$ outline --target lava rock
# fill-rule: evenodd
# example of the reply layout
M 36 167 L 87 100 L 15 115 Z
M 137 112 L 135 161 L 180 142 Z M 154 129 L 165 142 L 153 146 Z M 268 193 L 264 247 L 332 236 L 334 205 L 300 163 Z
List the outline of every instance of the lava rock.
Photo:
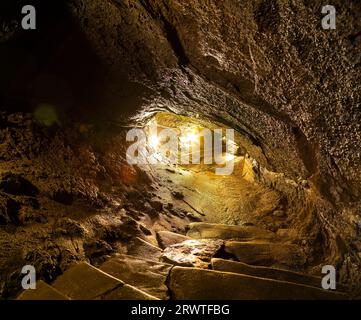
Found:
M 318 288 L 320 287 L 321 277 L 318 277 L 295 272 L 281 269 L 264 267 L 260 266 L 252 266 L 244 263 L 233 261 L 215 258 L 213 258 L 211 262 L 213 270 L 236 273 L 257 277 L 290 282 L 312 286 Z
M 160 299 L 168 299 L 168 289 L 165 284 L 168 273 L 172 266 L 172 265 L 164 263 L 141 259 L 132 256 L 124 255 L 117 255 L 117 256 L 106 261 L 99 269 L 147 293 Z
M 273 216 L 280 218 L 282 218 L 286 216 L 286 213 L 282 210 L 276 210 L 273 212 Z
M 162 260 L 168 263 L 181 266 L 191 267 L 195 267 L 208 268 L 209 264 L 211 260 L 220 250 L 224 244 L 224 240 L 214 239 L 204 239 L 200 240 L 187 240 L 177 244 L 172 245 L 166 248 L 162 256 Z
M 76 221 L 69 218 L 61 218 L 56 222 L 55 227 L 55 231 L 56 233 L 73 237 L 83 237 L 85 233 L 84 229 L 79 222 Z
M 252 226 L 236 225 L 216 224 L 200 222 L 198 223 L 191 223 L 189 226 L 189 230 L 187 235 L 195 239 L 204 238 L 232 239 L 252 240 L 253 239 L 272 239 L 276 237 L 274 233 L 259 227 Z
M 74 197 L 72 193 L 66 190 L 63 189 L 59 190 L 54 190 L 50 196 L 52 200 L 53 199 L 55 201 L 65 205 L 70 205 L 73 203 L 74 199 Z
M 248 275 L 195 268 L 187 268 L 175 266 L 170 272 L 168 280 L 168 286 L 170 290 L 172 298 L 176 300 L 247 300 L 266 300 L 279 299 L 283 300 L 292 299 L 299 299 L 303 300 L 316 299 L 346 299 L 345 295 L 341 293 L 329 291 L 318 288 L 287 282 L 248 276 Z
M 171 193 L 174 198 L 178 200 L 183 200 L 184 198 L 184 194 L 181 192 L 176 191 L 172 191 Z
M 45 280 L 47 282 L 53 281 L 61 272 L 59 265 L 61 258 L 60 252 L 59 248 L 55 247 L 49 247 L 45 246 L 45 247 L 35 249 L 31 251 L 26 254 L 25 259 L 29 264 L 34 266 L 37 272 L 38 278 Z
M 157 232 L 157 240 L 160 247 L 160 248 L 165 249 L 165 248 L 175 244 L 180 243 L 186 240 L 191 240 L 191 238 L 186 236 L 168 231 L 161 231 Z
M 190 212 L 189 211 L 186 215 L 189 219 L 196 222 L 200 222 L 201 220 L 201 218 Z
M 11 224 L 17 225 L 20 223 L 19 216 L 19 211 L 21 207 L 21 206 L 18 202 L 4 194 L 0 194 L 0 225 L 4 225 Z
M 225 245 L 225 251 L 236 256 L 239 261 L 253 265 L 274 266 L 295 267 L 299 267 L 304 265 L 306 261 L 306 257 L 303 251 L 297 245 L 291 244 L 275 243 L 251 241 L 249 242 L 227 241 Z
M 132 255 L 140 258 L 145 259 L 156 261 L 158 261 L 163 252 L 161 249 L 154 245 L 138 237 L 134 237 L 136 238 L 132 239 L 128 246 L 127 253 L 128 255 Z
M 161 212 L 163 209 L 163 203 L 159 201 L 149 201 L 149 203 L 151 207 L 159 212 Z
M 148 228 L 141 224 L 139 224 L 139 227 L 141 231 L 142 231 L 144 235 L 150 235 L 152 234 L 151 230 L 148 229 Z
M 139 224 L 133 218 L 126 216 L 122 216 L 120 222 L 121 223 L 117 222 L 113 224 L 105 225 L 98 226 L 101 228 L 97 231 L 99 232 L 99 237 L 107 242 L 111 243 L 119 240 L 124 241 L 128 241 L 135 236 L 139 235 L 141 232 L 139 228 Z
M 108 255 L 114 252 L 113 248 L 106 242 L 102 240 L 88 240 L 83 243 L 83 246 L 84 252 L 87 258 L 93 263 L 103 256 L 104 256 Z
M 6 173 L 1 176 L 0 186 L 0 190 L 6 193 L 16 195 L 20 195 L 33 196 L 39 193 L 39 191 L 37 187 L 36 187 L 30 182 L 21 176 L 17 174 L 11 173 Z
M 28 206 L 35 210 L 38 210 L 40 207 L 39 201 L 36 198 L 30 197 L 22 201 L 22 203 L 26 206 Z

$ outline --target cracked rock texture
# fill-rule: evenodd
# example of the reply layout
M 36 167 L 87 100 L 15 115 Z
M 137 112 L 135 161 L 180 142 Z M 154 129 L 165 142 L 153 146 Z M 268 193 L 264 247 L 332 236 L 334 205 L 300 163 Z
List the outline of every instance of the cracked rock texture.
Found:
M 121 70 L 129 80 L 145 85 L 151 92 L 151 97 L 141 106 L 148 111 L 163 110 L 211 119 L 233 127 L 261 151 L 257 154 L 251 154 L 261 165 L 273 171 L 280 172 L 293 179 L 309 179 L 318 217 L 327 233 L 331 260 L 341 268 L 346 277 L 357 274 L 361 245 L 357 237 L 360 232 L 361 132 L 360 92 L 361 62 L 361 4 L 357 1 L 333 1 L 337 11 L 337 30 L 326 31 L 321 28 L 321 13 L 322 1 L 287 1 L 265 0 L 247 1 L 227 0 L 223 1 L 141 0 L 123 1 L 71 0 L 71 9 L 96 52 L 115 70 Z
M 93 127 L 80 122 L 86 118 L 107 119 L 118 124 L 135 115 L 140 122 L 156 111 L 166 111 L 212 121 L 234 128 L 242 137 L 243 146 L 255 163 L 259 182 L 280 192 L 289 217 L 303 234 L 311 234 L 322 248 L 321 254 L 316 248 L 312 256 L 337 267 L 342 282 L 348 282 L 360 289 L 361 243 L 361 110 L 361 3 L 357 0 L 350 1 L 334 0 L 337 12 L 337 30 L 321 29 L 321 8 L 324 3 L 319 0 L 186 0 L 66 0 L 58 2 L 55 9 L 47 9 L 46 1 L 36 0 L 36 4 L 44 14 L 39 15 L 39 33 L 24 34 L 19 28 L 17 10 L 0 17 L 0 44 L 10 43 L 8 47 L 0 52 L 0 59 L 11 63 L 3 63 L 0 78 L 0 106 L 7 111 L 33 111 L 38 103 L 51 102 L 57 109 L 62 132 L 37 126 L 39 122 L 24 114 L 0 114 L 0 144 L 1 170 L 15 172 L 20 176 L 4 176 L 13 183 L 10 195 L 1 193 L 0 223 L 22 225 L 34 220 L 43 225 L 34 241 L 27 233 L 14 233 L 19 243 L 25 241 L 33 250 L 25 256 L 20 252 L 11 258 L 19 265 L 25 259 L 52 266 L 44 279 L 52 278 L 60 272 L 59 261 L 65 265 L 85 254 L 91 261 L 104 262 L 98 257 L 119 249 L 115 243 L 148 232 L 147 228 L 133 221 L 146 213 L 153 218 L 159 214 L 149 194 L 140 202 L 136 200 L 146 192 L 139 184 L 149 185 L 149 178 L 136 168 L 121 165 L 123 137 L 114 138 L 106 127 L 100 135 L 97 121 Z M 36 241 L 42 241 L 46 234 L 62 237 L 61 246 L 41 254 L 32 247 Z M 119 215 L 98 215 L 92 211 L 120 207 L 126 208 Z M 33 197 L 39 190 L 40 208 L 54 210 L 52 215 L 36 211 L 37 204 Z M 10 247 L 11 228 L 3 236 Z M 79 249 L 74 237 L 85 238 Z M 8 259 L 7 254 L 4 249 L 0 259 Z M 70 214 L 75 205 L 83 208 Z M 48 219 L 53 225 L 50 232 L 46 223 Z M 140 243 L 132 250 L 141 251 Z M 3 1 L 4 9 L 11 1 Z M 82 226 L 76 222 L 84 219 Z M 31 211 L 23 210 L 30 205 Z

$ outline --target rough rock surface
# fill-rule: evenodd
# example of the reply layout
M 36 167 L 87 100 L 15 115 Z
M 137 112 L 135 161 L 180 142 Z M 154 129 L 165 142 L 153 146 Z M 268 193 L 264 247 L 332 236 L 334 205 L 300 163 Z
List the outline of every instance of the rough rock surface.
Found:
M 165 248 L 175 244 L 180 243 L 186 240 L 190 240 L 191 238 L 183 235 L 168 231 L 161 231 L 157 232 L 157 240 L 159 245 L 162 249 L 166 249 Z
M 227 241 L 225 244 L 225 251 L 232 254 L 237 257 L 238 260 L 245 263 L 254 265 L 275 266 L 279 265 L 289 267 L 298 267 L 304 265 L 306 262 L 306 256 L 298 246 L 293 244 L 268 243 L 266 242 L 245 242 Z
M 113 258 L 101 265 L 100 270 L 101 270 L 123 281 L 128 284 L 133 286 L 153 296 L 163 300 L 168 298 L 168 289 L 165 284 L 168 273 L 172 266 L 169 264 L 136 258 L 132 256 L 122 255 Z
M 104 253 L 124 249 L 129 241 L 155 226 L 156 230 L 184 230 L 184 219 L 163 215 L 165 208 L 151 198 L 149 188 L 151 180 L 142 170 L 124 164 L 124 135 L 114 139 L 128 115 L 136 115 L 142 124 L 153 112 L 165 111 L 213 121 L 234 128 L 241 136 L 242 144 L 251 160 L 255 181 L 280 193 L 280 206 L 269 220 L 268 230 L 288 229 L 297 231 L 291 239 L 307 253 L 309 271 L 319 271 L 322 265 L 331 264 L 336 267 L 341 280 L 351 283 L 360 291 L 361 284 L 360 259 L 361 131 L 360 93 L 361 61 L 361 6 L 358 0 L 333 2 L 337 9 L 337 30 L 323 30 L 320 23 L 323 1 L 229 0 L 220 1 L 146 0 L 71 0 L 49 5 L 47 18 L 42 18 L 39 33 L 23 34 L 12 13 L 0 18 L 1 59 L 8 62 L 0 72 L 0 103 L 3 111 L 0 115 L 0 134 L 1 172 L 10 172 L 31 182 L 39 191 L 35 200 L 22 192 L 12 192 L 24 183 L 17 178 L 2 190 L 10 194 L 0 195 L 0 239 L 2 247 L 0 271 L 1 283 L 14 283 L 20 266 L 33 257 L 41 266 L 50 265 L 49 271 L 40 276 L 51 281 L 70 261 L 86 259 L 83 244 L 92 239 L 106 242 Z M 54 230 L 58 220 L 65 217 L 79 222 L 85 233 L 77 237 Z M 8 296 L 14 288 L 1 285 L 1 294 Z M 140 227 L 139 220 L 147 224 L 147 229 Z M 125 213 L 118 212 L 124 204 Z M 47 112 L 44 119 L 44 101 Z
M 108 300 L 154 300 L 155 298 L 115 278 L 86 263 L 80 263 L 71 268 L 57 279 L 52 285 L 54 288 L 72 299 L 79 300 L 103 299 Z
M 267 267 L 253 266 L 240 262 L 221 259 L 217 258 L 213 258 L 211 261 L 213 271 L 214 270 L 226 272 L 238 273 L 256 277 L 265 278 L 296 283 L 302 284 L 315 287 L 320 289 L 322 279 L 321 277 L 311 276 L 286 270 L 270 268 Z
M 88 1 L 74 0 L 72 4 L 73 13 L 97 53 L 116 70 L 123 70 L 129 78 L 145 84 L 153 91 L 147 110 L 165 110 L 217 120 L 237 129 L 244 136 L 245 146 L 262 167 L 285 174 L 293 179 L 308 179 L 314 194 L 317 219 L 324 230 L 323 236 L 328 238 L 328 262 L 336 264 L 345 278 L 354 277 L 360 264 L 358 252 L 361 248 L 357 236 L 360 230 L 360 219 L 359 215 L 361 146 L 360 107 L 360 22 L 361 6 L 356 0 L 350 5 L 338 0 L 333 3 L 337 8 L 337 31 L 325 31 L 320 26 L 322 1 L 284 2 L 262 0 L 237 2 L 232 0 L 207 2 L 187 1 Z M 359 249 L 352 250 L 351 243 Z M 143 50 L 137 49 L 140 42 Z
M 201 240 L 187 240 L 177 244 L 172 245 L 166 248 L 163 253 L 162 258 L 165 261 L 171 263 L 175 265 L 192 267 L 208 268 L 210 262 L 212 257 L 220 250 L 224 242 L 218 239 L 217 240 L 211 239 L 203 239 Z
M 69 300 L 69 298 L 58 291 L 44 282 L 45 281 L 39 280 L 41 281 L 37 281 L 35 290 L 24 290 L 17 298 L 17 300 Z
M 218 300 L 227 299 L 232 300 L 245 299 L 249 300 L 276 299 L 280 299 L 284 300 L 291 299 L 340 299 L 345 298 L 343 294 L 331 292 L 325 290 L 297 284 L 254 277 L 233 273 L 193 268 L 175 267 L 171 270 L 168 284 L 173 299 L 182 300 Z
M 252 226 L 227 225 L 206 223 L 200 223 L 190 223 L 187 235 L 195 239 L 206 238 L 231 239 L 247 240 L 262 239 L 267 240 L 274 239 L 276 235 L 272 232 L 264 229 Z

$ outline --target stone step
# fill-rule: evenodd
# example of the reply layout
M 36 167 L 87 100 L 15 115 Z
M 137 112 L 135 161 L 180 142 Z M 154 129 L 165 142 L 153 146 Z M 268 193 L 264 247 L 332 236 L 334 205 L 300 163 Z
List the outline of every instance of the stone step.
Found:
M 219 239 L 199 239 L 197 240 L 193 239 L 191 240 L 187 240 L 177 244 L 167 247 L 164 251 L 162 256 L 162 260 L 171 264 L 180 266 L 208 268 L 210 264 L 211 260 L 221 249 L 223 247 L 224 241 Z
M 290 244 L 274 243 L 253 241 L 249 242 L 226 241 L 224 249 L 227 253 L 231 253 L 233 255 L 240 261 L 251 265 L 274 266 L 280 266 L 288 268 L 303 266 L 306 261 L 306 257 L 301 248 L 294 244 Z
M 170 264 L 143 259 L 127 255 L 120 255 L 110 259 L 103 264 L 99 269 L 123 281 L 128 284 L 133 286 L 151 295 L 160 299 L 168 299 L 168 289 L 165 284 L 165 282 L 172 265 Z
M 135 237 L 135 238 L 131 240 L 129 244 L 128 243 L 127 255 L 130 255 L 135 256 L 142 259 L 146 259 L 155 261 L 159 261 L 159 259 L 164 251 L 160 249 L 160 248 L 138 237 Z
M 102 271 L 87 263 L 82 262 L 67 270 L 64 274 L 57 278 L 53 284 L 52 284 L 54 288 L 72 299 L 79 300 L 106 299 L 144 300 L 154 300 L 158 299 L 144 292 L 126 284 L 122 281 Z
M 164 249 L 172 245 L 188 240 L 192 239 L 192 238 L 179 234 L 168 231 L 160 231 L 158 232 L 157 233 L 157 240 L 160 248 Z
M 17 300 L 70 300 L 69 297 L 68 297 L 57 290 L 53 287 L 41 280 L 40 280 L 36 282 L 36 289 L 34 289 L 24 290 L 17 298 Z
M 194 268 L 178 267 L 174 267 L 171 271 L 168 280 L 168 286 L 170 290 L 172 299 L 179 300 L 272 300 L 284 300 L 288 299 L 297 300 L 312 299 L 310 300 L 323 299 L 345 299 L 346 295 L 336 292 L 332 292 L 317 288 L 299 284 L 256 277 L 228 272 L 224 272 Z
M 272 240 L 277 238 L 276 234 L 272 232 L 258 227 L 252 226 L 231 225 L 208 223 L 200 222 L 196 222 L 189 225 L 189 230 L 187 236 L 191 237 L 195 239 L 210 238 L 214 238 L 226 240 L 229 239 L 246 240 Z
M 257 277 L 290 282 L 300 284 L 321 288 L 321 284 L 322 278 L 316 276 L 299 273 L 282 269 L 259 266 L 254 266 L 239 262 L 221 259 L 219 258 L 213 258 L 211 261 L 212 269 L 218 271 L 237 273 Z M 337 284 L 337 291 L 347 291 L 347 288 L 341 284 Z

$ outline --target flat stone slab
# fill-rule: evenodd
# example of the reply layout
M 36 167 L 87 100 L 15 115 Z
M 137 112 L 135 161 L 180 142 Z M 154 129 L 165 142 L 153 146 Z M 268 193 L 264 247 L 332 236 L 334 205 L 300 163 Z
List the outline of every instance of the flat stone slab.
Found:
M 243 274 L 257 277 L 290 282 L 295 283 L 307 285 L 319 288 L 321 288 L 321 284 L 322 278 L 317 276 L 307 275 L 301 273 L 280 269 L 267 267 L 257 266 L 253 266 L 240 262 L 233 261 L 216 258 L 211 259 L 212 268 L 213 270 Z
M 294 300 L 303 299 L 309 299 L 313 300 L 318 299 L 344 299 L 345 295 L 308 286 L 281 281 L 272 280 L 233 273 L 193 268 L 175 267 L 171 270 L 168 285 L 171 292 L 172 299 L 179 300 L 241 300 L 245 299 L 250 300 L 268 300 L 272 299 L 283 300 L 290 299 Z
M 165 284 L 165 282 L 172 265 L 160 262 L 157 262 L 126 255 L 119 255 L 119 256 L 112 258 L 103 264 L 100 268 L 103 271 L 123 281 L 128 284 L 133 286 L 155 297 L 162 299 L 168 299 L 168 289 Z
M 291 244 L 260 242 L 249 242 L 227 241 L 225 244 L 225 251 L 232 254 L 240 261 L 245 263 L 254 265 L 273 266 L 277 265 L 278 266 L 293 267 L 305 265 L 306 257 L 302 250 L 297 245 Z
M 178 244 L 173 245 L 165 249 L 162 256 L 163 261 L 176 265 L 193 267 L 191 266 L 199 267 L 208 268 L 212 257 L 222 248 L 224 241 L 217 239 L 201 239 L 199 240 L 187 240 L 182 242 Z
M 126 284 L 124 285 L 106 293 L 95 299 L 98 300 L 159 300 L 159 299 L 153 296 L 152 296 L 141 290 L 132 286 Z
M 160 247 L 160 248 L 165 249 L 165 248 L 178 243 L 183 242 L 183 241 L 192 239 L 192 238 L 179 234 L 168 231 L 161 231 L 157 232 L 157 240 Z
M 161 249 L 146 241 L 138 237 L 132 239 L 131 243 L 128 246 L 127 254 L 130 255 L 136 256 L 141 258 L 146 259 L 157 261 L 158 261 L 161 256 L 163 252 Z
M 189 225 L 189 230 L 187 236 L 191 237 L 195 239 L 212 238 L 222 239 L 227 240 L 227 239 L 250 240 L 258 239 L 263 240 L 270 240 L 276 238 L 276 234 L 272 232 L 258 227 L 252 226 L 229 225 L 221 224 L 216 224 L 200 222 L 196 222 Z
M 94 299 L 108 292 L 124 285 L 124 283 L 118 279 L 84 262 L 82 262 L 67 270 L 64 274 L 57 278 L 53 284 L 52 284 L 54 288 L 72 299 L 79 300 L 89 300 Z
M 17 300 L 71 300 L 66 296 L 54 288 L 43 281 L 39 280 L 36 284 L 36 289 L 34 289 L 24 290 L 17 298 Z

